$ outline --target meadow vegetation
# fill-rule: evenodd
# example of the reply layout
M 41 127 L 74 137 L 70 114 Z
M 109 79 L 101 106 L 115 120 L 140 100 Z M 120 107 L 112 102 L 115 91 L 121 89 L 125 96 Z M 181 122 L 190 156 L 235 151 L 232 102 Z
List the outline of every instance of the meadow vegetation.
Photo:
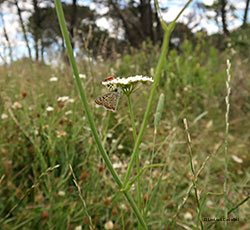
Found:
M 0 66 L 0 224 L 2 230 L 27 229 L 92 229 L 129 229 L 137 229 L 137 220 L 126 201 L 118 190 L 99 153 L 92 136 L 86 116 L 76 88 L 72 70 L 68 64 L 52 66 L 23 59 L 9 65 Z M 143 206 L 150 200 L 151 192 L 162 174 L 161 180 L 146 218 L 149 229 L 196 229 L 197 215 L 197 206 L 194 188 L 187 197 L 187 192 L 191 185 L 193 177 L 189 163 L 189 152 L 182 118 L 187 118 L 191 140 L 194 167 L 196 171 L 206 162 L 196 181 L 196 185 L 202 206 L 201 218 L 219 218 L 224 216 L 224 199 L 223 195 L 224 173 L 225 130 L 227 63 L 228 58 L 231 62 L 231 85 L 228 145 L 228 186 L 227 205 L 229 210 L 249 196 L 250 104 L 249 53 L 244 52 L 247 48 L 243 48 L 236 35 L 227 41 L 227 48 L 222 51 L 200 33 L 195 43 L 186 40 L 177 49 L 171 48 L 164 66 L 153 108 L 146 131 L 139 149 L 141 167 L 149 165 L 154 151 L 154 164 L 166 164 L 166 167 L 156 167 L 145 171 L 141 177 L 141 186 Z M 103 60 L 101 56 L 97 59 L 84 59 L 78 58 L 77 62 L 83 86 L 103 144 L 119 176 L 124 178 L 134 143 L 127 101 L 124 94 L 120 100 L 117 113 L 113 113 L 97 107 L 94 102 L 95 98 L 108 91 L 101 83 L 107 76 L 124 77 L 140 74 L 152 77 L 160 54 L 160 46 L 154 46 L 149 42 L 144 42 L 140 49 L 133 49 L 122 55 L 113 52 L 110 59 Z M 136 127 L 139 131 L 151 85 L 139 85 L 131 96 L 133 104 Z M 228 229 L 250 229 L 249 218 L 250 208 L 248 203 L 244 202 L 228 216 L 235 217 L 240 221 L 227 222 Z M 160 123 L 155 133 L 154 120 L 158 99 L 161 93 L 166 95 Z M 225 229 L 225 222 L 203 222 L 204 229 Z M 81 198 L 74 183 L 69 164 L 74 172 L 77 184 L 81 189 Z M 129 190 L 136 200 L 136 184 Z M 132 172 L 136 176 L 136 166 Z M 183 205 L 183 198 L 187 199 Z

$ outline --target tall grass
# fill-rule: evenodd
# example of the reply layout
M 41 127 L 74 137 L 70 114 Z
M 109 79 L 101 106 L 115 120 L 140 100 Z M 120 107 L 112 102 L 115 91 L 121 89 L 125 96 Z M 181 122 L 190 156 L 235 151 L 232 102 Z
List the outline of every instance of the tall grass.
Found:
M 248 229 L 249 197 L 247 193 L 249 177 L 248 172 L 248 130 L 250 125 L 248 117 L 249 94 L 243 87 L 249 84 L 247 64 L 239 58 L 232 61 L 232 76 L 245 77 L 243 86 L 236 77 L 232 77 L 230 87 L 233 92 L 230 96 L 230 129 L 225 135 L 225 88 L 226 68 L 224 62 L 218 62 L 228 56 L 212 47 L 207 47 L 206 40 L 201 40 L 199 49 L 188 41 L 184 42 L 180 48 L 180 53 L 170 50 L 168 60 L 164 64 L 152 107 L 139 148 L 140 170 L 135 174 L 137 166 L 133 163 L 127 186 L 117 186 L 103 159 L 100 154 L 89 126 L 86 113 L 82 108 L 82 103 L 75 88 L 72 70 L 68 67 L 51 67 L 22 60 L 10 66 L 0 66 L 0 130 L 0 229 L 62 229 L 87 229 L 91 228 L 102 229 L 113 224 L 113 229 L 137 229 L 139 223 L 130 206 L 122 194 L 129 193 L 149 229 L 163 229 L 167 228 L 180 229 L 211 228 L 224 229 L 224 222 L 205 222 L 204 217 L 224 217 L 226 207 L 228 217 L 239 217 L 240 222 L 227 222 L 227 229 Z M 131 94 L 130 103 L 137 133 L 127 126 L 133 123 L 128 120 L 130 116 L 129 103 L 126 97 L 121 97 L 118 113 L 110 113 L 94 106 L 94 97 L 106 92 L 99 83 L 112 71 L 129 75 L 139 68 L 144 73 L 149 73 L 159 58 L 157 49 L 151 52 L 152 44 L 145 44 L 143 48 L 113 61 L 107 60 L 92 68 L 91 59 L 77 63 L 80 72 L 88 77 L 79 80 L 85 91 L 92 117 L 95 122 L 100 140 L 119 178 L 125 178 L 134 144 L 147 104 L 146 99 L 150 93 L 150 86 L 143 86 Z M 184 116 L 189 121 L 188 132 L 192 139 L 191 145 L 192 155 L 185 146 L 185 134 L 181 120 Z M 225 151 L 222 147 L 226 136 L 228 141 L 227 186 L 226 203 L 224 199 L 223 183 L 225 183 Z M 137 183 L 140 179 L 141 201 L 141 208 L 137 207 L 138 197 Z M 161 106 L 156 106 L 156 100 L 162 92 L 166 97 Z M 57 101 L 61 97 L 66 95 L 75 100 Z M 51 82 L 50 77 L 57 77 L 57 82 Z M 137 57 L 149 57 L 152 62 Z M 128 66 L 128 60 L 137 66 Z M 96 76 L 94 85 L 90 76 Z M 47 111 L 48 106 L 52 107 L 53 111 Z

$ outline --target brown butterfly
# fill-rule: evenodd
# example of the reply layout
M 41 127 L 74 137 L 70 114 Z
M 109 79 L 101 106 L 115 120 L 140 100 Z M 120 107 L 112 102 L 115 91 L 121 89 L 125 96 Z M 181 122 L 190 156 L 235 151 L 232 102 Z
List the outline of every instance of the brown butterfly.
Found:
M 113 112 L 117 112 L 116 111 L 120 96 L 120 92 L 117 88 L 112 91 L 102 96 L 100 96 L 95 99 L 95 103 L 104 107 L 104 108 Z

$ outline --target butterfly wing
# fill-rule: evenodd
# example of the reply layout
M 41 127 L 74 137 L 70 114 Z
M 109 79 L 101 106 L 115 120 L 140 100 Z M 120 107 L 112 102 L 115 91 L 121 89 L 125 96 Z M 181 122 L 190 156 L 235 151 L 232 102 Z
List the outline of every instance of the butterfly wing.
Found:
M 102 96 L 97 97 L 95 101 L 95 103 L 102 106 L 106 109 L 111 111 L 116 112 L 116 111 L 120 96 L 120 93 L 118 89 L 113 90 L 113 91 Z

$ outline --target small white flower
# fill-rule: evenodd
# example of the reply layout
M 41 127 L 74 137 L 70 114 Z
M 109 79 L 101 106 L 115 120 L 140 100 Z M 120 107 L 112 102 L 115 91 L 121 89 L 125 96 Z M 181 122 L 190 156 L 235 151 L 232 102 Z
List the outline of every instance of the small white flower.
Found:
M 57 82 L 58 80 L 58 78 L 56 77 L 51 77 L 49 80 L 49 82 Z
M 8 115 L 4 113 L 1 115 L 1 119 L 3 119 L 3 120 L 8 118 Z
M 111 89 L 117 88 L 117 87 L 121 88 L 124 94 L 129 95 L 131 94 L 135 87 L 138 82 L 144 83 L 149 82 L 153 82 L 153 79 L 150 77 L 139 75 L 135 75 L 137 76 L 133 76 L 126 78 L 115 78 L 111 80 L 104 79 L 106 80 L 101 83 L 104 85 L 108 88 Z
M 12 106 L 13 109 L 18 109 L 22 108 L 22 107 L 21 103 L 17 102 L 14 102 Z
M 79 76 L 81 79 L 85 79 L 86 77 L 86 75 L 84 74 L 79 74 Z
M 207 200 L 206 205 L 211 208 L 213 206 L 213 202 L 211 200 Z
M 113 229 L 114 226 L 112 220 L 111 222 L 110 220 L 106 222 L 104 226 L 106 230 L 107 229 L 108 230 Z
M 84 74 L 79 74 L 79 78 L 84 79 L 86 78 L 86 75 Z M 73 78 L 75 78 L 75 75 L 73 75 Z
M 67 132 L 63 130 L 59 130 L 58 132 L 57 130 L 57 137 L 59 138 L 67 135 Z
M 238 163 L 243 163 L 243 160 L 235 155 L 232 155 L 233 160 Z
M 123 145 L 121 144 L 119 144 L 118 147 L 119 151 L 121 149 L 123 149 Z
M 113 164 L 113 168 L 117 169 L 118 168 L 122 168 L 123 166 L 124 165 L 120 162 L 115 163 Z
M 127 209 L 125 204 L 122 203 L 120 206 L 121 209 L 126 210 Z
M 92 131 L 91 130 L 89 127 L 85 126 L 83 126 L 84 129 L 88 131 Z
M 189 220 L 191 220 L 193 217 L 191 213 L 190 212 L 186 212 L 184 215 L 184 219 Z
M 69 99 L 68 100 L 69 103 L 74 103 L 75 101 L 75 100 L 71 98 Z
M 113 134 L 112 133 L 108 133 L 107 136 L 107 138 L 111 138 Z
M 69 96 L 61 96 L 63 97 L 58 97 L 57 101 L 60 102 L 65 102 L 69 100 Z
M 83 115 L 82 120 L 85 121 L 86 119 L 85 115 L 84 117 Z
M 116 78 L 112 80 L 108 81 L 103 81 L 102 84 L 105 85 L 113 85 L 111 84 L 119 86 L 125 85 L 123 86 L 128 85 L 129 85 L 133 83 L 142 82 L 154 82 L 154 80 L 150 77 L 139 75 L 135 75 L 137 76 L 133 76 L 126 78 Z
M 63 191 L 59 191 L 58 194 L 60 196 L 65 196 L 65 192 Z
M 72 111 L 70 110 L 66 112 L 65 113 L 66 116 L 72 114 Z
M 82 230 L 82 226 L 80 225 L 78 226 L 77 227 L 76 225 L 75 230 Z
M 46 109 L 46 111 L 50 112 L 54 110 L 54 108 L 50 106 L 49 105 Z
M 39 136 L 39 130 L 37 129 L 34 130 L 35 136 Z

